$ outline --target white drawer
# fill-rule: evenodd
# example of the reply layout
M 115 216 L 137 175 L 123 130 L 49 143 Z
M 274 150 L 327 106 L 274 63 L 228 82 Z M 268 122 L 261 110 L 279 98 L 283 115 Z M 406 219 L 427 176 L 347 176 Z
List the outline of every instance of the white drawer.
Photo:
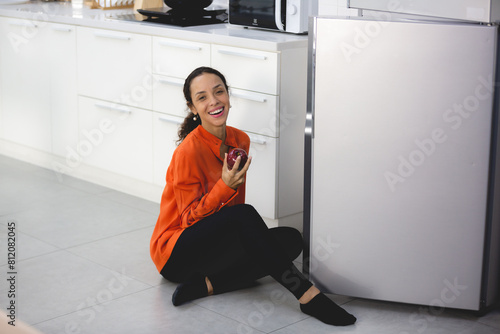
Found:
M 231 107 L 228 120 L 228 124 L 245 131 L 272 137 L 278 137 L 279 135 L 278 99 L 276 96 L 237 89 L 230 89 L 231 97 Z
M 153 182 L 158 185 L 164 187 L 166 183 L 166 173 L 171 160 L 172 155 L 177 146 L 178 132 L 179 125 L 183 122 L 184 118 L 182 117 L 172 116 L 154 112 L 153 115 Z
M 73 150 L 73 159 L 80 159 L 80 162 L 103 169 L 150 183 L 153 181 L 152 172 L 152 112 L 145 110 L 94 99 L 79 97 L 79 143 Z
M 151 41 L 151 36 L 107 30 L 77 27 L 78 69 L 78 87 L 80 95 L 111 101 L 118 103 L 146 109 L 152 108 Z
M 176 78 L 154 75 L 154 80 L 155 82 L 153 92 L 153 110 L 164 113 L 175 115 L 182 117 L 186 117 L 188 112 L 188 108 L 183 93 L 183 86 L 184 80 Z
M 277 95 L 279 91 L 278 80 L 280 76 L 279 69 L 279 60 L 278 53 L 260 51 L 256 50 L 217 45 L 212 45 L 212 66 L 220 71 L 225 76 L 230 87 L 249 90 L 268 94 Z
M 246 202 L 254 206 L 262 216 L 273 219 L 277 219 L 277 175 L 278 171 L 277 166 L 277 138 L 273 138 L 258 136 L 248 133 L 251 139 L 251 143 L 249 155 L 252 156 L 252 163 L 247 173 L 246 186 Z
M 210 44 L 200 43 L 174 39 L 163 38 L 157 37 L 153 37 L 153 73 L 185 79 L 194 69 L 200 66 L 210 66 Z

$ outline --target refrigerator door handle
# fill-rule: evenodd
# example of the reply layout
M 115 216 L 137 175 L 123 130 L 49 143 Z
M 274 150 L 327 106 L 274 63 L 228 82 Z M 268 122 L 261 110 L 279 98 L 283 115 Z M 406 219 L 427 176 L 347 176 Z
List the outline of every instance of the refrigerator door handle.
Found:
M 315 44 L 317 17 L 313 17 L 309 22 L 308 28 L 310 33 L 308 39 L 308 63 L 307 86 L 307 108 L 304 135 L 304 176 L 303 231 L 304 246 L 303 255 L 303 272 L 308 278 L 310 270 L 310 266 L 311 222 L 312 180 L 312 167 L 313 161 L 312 159 L 314 131 L 314 101 L 315 91 L 314 87 L 315 75 L 315 66 L 316 42 Z

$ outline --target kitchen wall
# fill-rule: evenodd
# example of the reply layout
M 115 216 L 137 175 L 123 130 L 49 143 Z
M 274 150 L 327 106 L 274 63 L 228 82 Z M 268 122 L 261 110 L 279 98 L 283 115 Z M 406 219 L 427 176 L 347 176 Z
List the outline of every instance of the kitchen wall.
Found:
M 319 0 L 319 15 L 329 15 L 352 16 L 356 16 L 358 12 L 357 10 L 347 8 L 347 4 L 348 0 Z M 228 7 L 228 0 L 214 0 L 213 5 Z
M 319 15 L 328 15 L 351 16 L 357 16 L 359 10 L 347 8 L 348 0 L 319 0 Z

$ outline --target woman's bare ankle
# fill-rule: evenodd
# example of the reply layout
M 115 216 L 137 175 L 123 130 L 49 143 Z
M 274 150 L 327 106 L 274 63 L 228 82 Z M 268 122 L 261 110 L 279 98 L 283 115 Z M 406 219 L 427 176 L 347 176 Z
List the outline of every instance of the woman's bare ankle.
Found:
M 206 284 L 207 286 L 208 296 L 213 295 L 214 291 L 213 292 L 213 287 L 208 277 L 205 277 Z
M 306 304 L 310 301 L 316 296 L 320 293 L 320 290 L 314 286 L 311 286 L 303 295 L 299 300 L 300 303 L 302 304 Z

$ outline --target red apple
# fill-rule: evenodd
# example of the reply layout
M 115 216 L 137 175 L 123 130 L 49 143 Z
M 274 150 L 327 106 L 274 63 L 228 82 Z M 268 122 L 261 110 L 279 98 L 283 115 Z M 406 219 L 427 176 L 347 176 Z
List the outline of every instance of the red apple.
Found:
M 241 170 L 247 162 L 248 158 L 246 151 L 240 148 L 233 148 L 235 149 L 231 149 L 227 156 L 227 164 L 230 170 L 231 169 L 232 169 L 238 157 L 242 157 L 241 158 L 238 170 Z

